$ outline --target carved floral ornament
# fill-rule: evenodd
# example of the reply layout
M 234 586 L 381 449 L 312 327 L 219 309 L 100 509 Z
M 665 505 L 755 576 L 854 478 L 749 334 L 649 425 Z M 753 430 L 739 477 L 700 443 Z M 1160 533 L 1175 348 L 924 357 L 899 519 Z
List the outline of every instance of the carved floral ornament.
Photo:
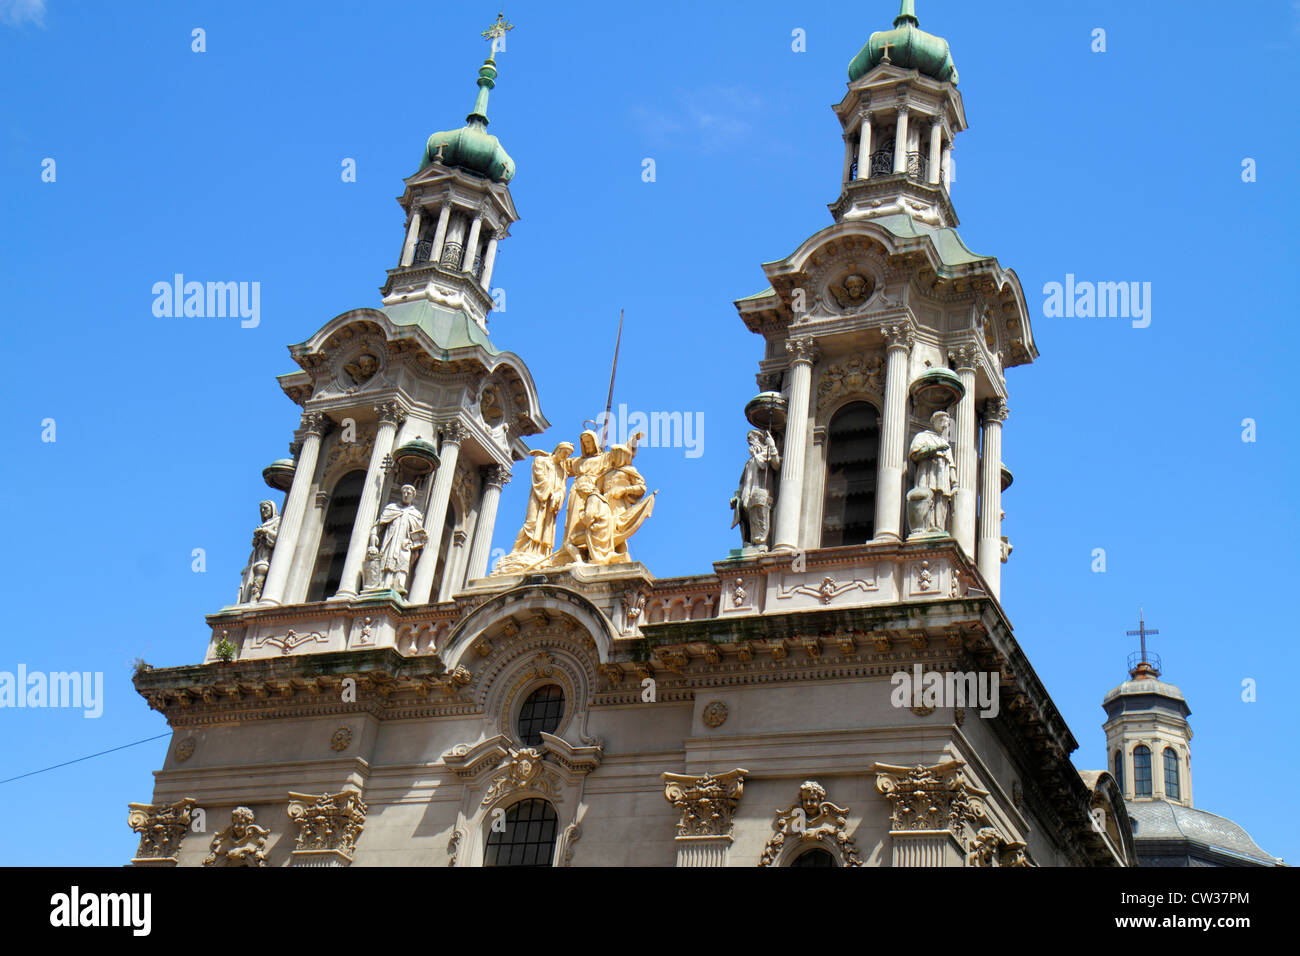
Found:
M 877 790 L 891 803 L 891 829 L 895 831 L 924 830 L 948 830 L 960 839 L 964 825 L 972 826 L 985 816 L 982 798 L 988 794 L 968 783 L 961 761 L 947 761 L 930 767 L 919 764 L 912 768 L 882 764 L 875 764 Z
M 132 830 L 140 834 L 140 843 L 136 853 L 136 861 L 147 860 L 176 860 L 181 839 L 189 829 L 196 799 L 187 797 L 171 805 L 129 804 L 128 824 Z
M 299 828 L 294 852 L 333 852 L 350 860 L 364 825 L 368 808 L 355 791 L 346 791 L 336 794 L 311 795 L 289 792 L 288 817 Z
M 682 813 L 677 826 L 677 838 L 710 837 L 730 837 L 733 815 L 743 791 L 744 776 L 749 772 L 742 767 L 722 774 L 689 775 L 668 773 L 662 775 L 665 785 L 665 798 Z
M 773 825 L 775 832 L 765 846 L 758 865 L 762 867 L 771 866 L 778 860 L 788 841 L 793 845 L 809 846 L 819 843 L 834 847 L 843 865 L 857 867 L 863 865 L 855 844 L 847 829 L 847 809 L 828 801 L 826 789 L 818 782 L 809 780 L 801 784 L 798 800 L 787 809 L 778 811 Z
M 540 793 L 557 803 L 561 802 L 560 779 L 557 773 L 546 766 L 542 753 L 536 748 L 509 749 L 509 760 L 503 769 L 492 777 L 492 783 L 480 803 L 485 807 L 512 791 L 525 790 Z
M 877 395 L 883 395 L 885 383 L 885 362 L 881 356 L 866 356 L 857 353 L 843 362 L 829 365 L 821 373 L 817 394 L 817 407 L 821 408 L 843 396 L 867 393 Z

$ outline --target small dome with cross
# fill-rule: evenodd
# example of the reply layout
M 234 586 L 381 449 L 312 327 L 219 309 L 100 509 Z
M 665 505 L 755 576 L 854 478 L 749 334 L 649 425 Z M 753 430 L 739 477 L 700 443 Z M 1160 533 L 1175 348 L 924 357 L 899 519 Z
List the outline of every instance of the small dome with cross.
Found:
M 936 80 L 958 83 L 958 74 L 946 40 L 919 29 L 914 0 L 902 0 L 899 15 L 895 18 L 893 30 L 875 32 L 849 64 L 848 71 L 850 83 L 858 80 L 883 62 L 888 62 L 903 69 L 913 69 Z

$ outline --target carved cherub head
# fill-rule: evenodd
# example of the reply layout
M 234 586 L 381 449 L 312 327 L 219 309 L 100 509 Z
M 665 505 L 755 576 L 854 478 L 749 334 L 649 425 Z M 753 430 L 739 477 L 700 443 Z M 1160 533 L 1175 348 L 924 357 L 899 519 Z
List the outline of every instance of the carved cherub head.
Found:
M 809 780 L 803 783 L 800 788 L 799 799 L 807 819 L 812 819 L 820 815 L 820 806 L 827 796 L 826 790 L 818 782 Z
M 361 385 L 373 376 L 378 367 L 378 358 L 368 353 L 362 353 L 351 363 L 346 364 L 344 368 L 355 384 Z

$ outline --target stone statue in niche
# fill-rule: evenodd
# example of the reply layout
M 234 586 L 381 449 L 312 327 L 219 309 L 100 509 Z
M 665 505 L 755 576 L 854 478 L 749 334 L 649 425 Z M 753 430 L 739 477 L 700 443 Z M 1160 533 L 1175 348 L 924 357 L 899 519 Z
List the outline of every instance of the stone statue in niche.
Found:
M 738 489 L 729 501 L 734 513 L 731 527 L 740 526 L 743 547 L 767 550 L 772 509 L 779 481 L 781 456 L 771 432 L 753 428 L 748 434 L 749 458 L 744 467 Z
M 948 437 L 951 418 L 947 412 L 937 411 L 931 417 L 930 428 L 917 433 L 910 446 L 908 458 L 917 465 L 914 487 L 906 496 L 910 535 L 949 533 L 949 518 L 954 487 L 956 482 L 956 472 L 951 444 Z
M 407 584 L 414 553 L 425 546 L 428 537 L 422 526 L 423 514 L 413 503 L 416 495 L 416 487 L 406 483 L 401 489 L 401 504 L 389 503 L 384 509 L 371 531 L 367 553 L 369 569 L 373 579 L 365 583 L 368 588 L 389 589 L 403 595 L 407 593 Z
M 239 595 L 239 603 L 252 603 L 260 600 L 265 580 L 278 534 L 280 518 L 275 504 L 269 500 L 262 500 L 259 505 L 261 524 L 255 529 L 252 542 L 252 549 L 247 565 L 243 570 Z
M 359 386 L 363 384 L 373 377 L 378 368 L 378 358 L 368 353 L 362 353 L 352 362 L 345 365 L 344 370 L 351 379 L 354 385 Z
M 873 283 L 867 278 L 859 274 L 854 273 L 845 277 L 842 283 L 830 285 L 829 291 L 841 310 L 847 310 L 862 305 L 870 295 L 873 289 Z

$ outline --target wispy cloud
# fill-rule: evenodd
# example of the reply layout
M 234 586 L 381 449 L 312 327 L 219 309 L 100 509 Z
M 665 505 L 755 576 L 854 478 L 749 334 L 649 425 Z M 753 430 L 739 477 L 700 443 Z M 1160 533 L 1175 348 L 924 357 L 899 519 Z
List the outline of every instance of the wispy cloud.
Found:
M 45 12 L 46 0 L 0 0 L 0 21 L 12 26 L 17 26 L 27 23 L 31 23 L 41 27 L 45 25 Z
M 741 143 L 754 129 L 763 109 L 763 100 L 751 91 L 739 86 L 712 86 L 701 90 L 679 93 L 676 98 L 676 108 L 669 110 L 637 107 L 632 110 L 632 119 L 653 146 L 681 145 L 684 139 L 689 139 L 692 147 L 708 153 Z

